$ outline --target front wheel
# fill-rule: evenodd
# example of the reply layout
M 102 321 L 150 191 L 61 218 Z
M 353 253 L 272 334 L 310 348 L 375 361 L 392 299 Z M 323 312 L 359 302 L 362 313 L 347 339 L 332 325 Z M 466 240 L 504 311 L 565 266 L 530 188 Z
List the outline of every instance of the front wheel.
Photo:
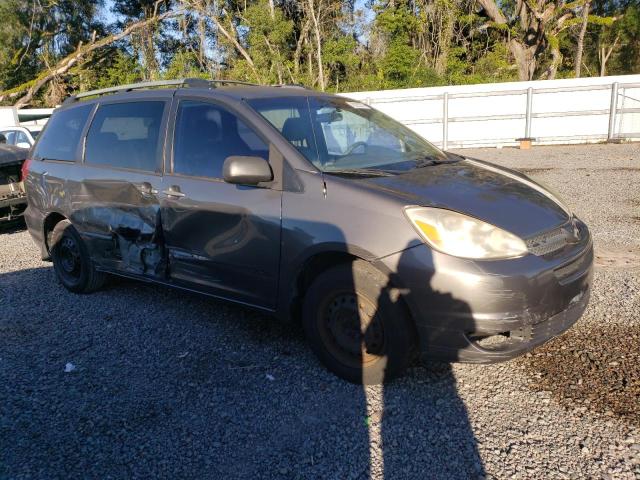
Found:
M 320 274 L 314 281 L 306 293 L 303 306 L 303 322 L 305 333 L 312 348 L 323 364 L 337 376 L 356 384 L 377 384 L 386 382 L 403 374 L 409 363 L 415 346 L 415 334 L 401 299 L 392 300 L 388 279 L 365 261 L 357 261 L 351 264 L 338 265 Z
M 63 220 L 56 225 L 51 235 L 51 255 L 55 272 L 61 284 L 69 290 L 75 293 L 89 293 L 102 287 L 106 279 L 106 273 L 96 271 L 87 249 L 78 232 L 68 220 Z

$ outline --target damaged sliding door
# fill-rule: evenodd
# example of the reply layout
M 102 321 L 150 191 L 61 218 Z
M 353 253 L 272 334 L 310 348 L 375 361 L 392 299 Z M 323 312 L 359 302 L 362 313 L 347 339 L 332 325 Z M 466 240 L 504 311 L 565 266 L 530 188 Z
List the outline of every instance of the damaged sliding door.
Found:
M 158 193 L 162 188 L 161 166 L 162 162 L 162 141 L 168 107 L 168 101 L 144 99 L 146 101 L 109 103 L 99 105 L 87 134 L 82 178 L 74 194 L 74 222 L 89 247 L 94 261 L 101 267 L 108 270 L 162 279 L 166 277 L 166 257 L 163 244 Z

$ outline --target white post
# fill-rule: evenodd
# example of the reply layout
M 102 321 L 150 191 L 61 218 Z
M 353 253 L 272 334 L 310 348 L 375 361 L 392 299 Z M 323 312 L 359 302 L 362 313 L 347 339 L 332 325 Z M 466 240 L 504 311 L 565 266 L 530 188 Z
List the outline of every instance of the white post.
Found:
M 619 84 L 616 82 L 612 84 L 611 93 L 611 99 L 609 115 L 608 138 L 609 142 L 615 138 L 615 124 L 617 111 L 618 89 Z
M 447 150 L 448 146 L 448 94 L 446 91 L 443 96 L 443 129 L 442 150 Z
M 531 138 L 531 130 L 532 110 L 532 106 L 533 88 L 529 87 L 527 90 L 526 110 L 526 114 L 525 133 L 524 138 L 529 139 Z

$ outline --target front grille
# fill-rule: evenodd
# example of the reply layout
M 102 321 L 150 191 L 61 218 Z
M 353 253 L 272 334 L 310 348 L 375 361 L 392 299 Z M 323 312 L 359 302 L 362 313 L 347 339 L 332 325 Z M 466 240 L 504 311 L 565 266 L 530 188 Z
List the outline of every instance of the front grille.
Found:
M 525 242 L 529 252 L 537 256 L 543 256 L 557 251 L 563 248 L 568 244 L 577 242 L 579 240 L 576 227 L 573 220 L 569 220 L 565 224 L 548 231 L 529 238 Z

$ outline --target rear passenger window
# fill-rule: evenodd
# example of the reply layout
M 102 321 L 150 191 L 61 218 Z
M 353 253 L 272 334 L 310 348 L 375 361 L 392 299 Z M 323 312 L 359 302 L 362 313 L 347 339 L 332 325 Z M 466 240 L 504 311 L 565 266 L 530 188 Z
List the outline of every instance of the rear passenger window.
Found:
M 34 158 L 65 161 L 75 161 L 76 150 L 88 117 L 93 107 L 92 104 L 85 105 L 56 112 L 55 112 L 49 120 L 34 151 Z
M 85 148 L 85 162 L 89 164 L 99 164 L 113 167 L 149 171 L 157 171 L 160 131 L 165 103 L 149 101 L 101 105 L 95 115 L 88 133 Z
M 182 175 L 217 178 L 221 178 L 224 160 L 231 155 L 249 156 L 260 156 L 268 161 L 269 147 L 255 132 L 236 116 L 227 110 L 214 104 L 194 101 L 182 101 L 179 106 L 176 118 L 173 161 L 173 172 Z

